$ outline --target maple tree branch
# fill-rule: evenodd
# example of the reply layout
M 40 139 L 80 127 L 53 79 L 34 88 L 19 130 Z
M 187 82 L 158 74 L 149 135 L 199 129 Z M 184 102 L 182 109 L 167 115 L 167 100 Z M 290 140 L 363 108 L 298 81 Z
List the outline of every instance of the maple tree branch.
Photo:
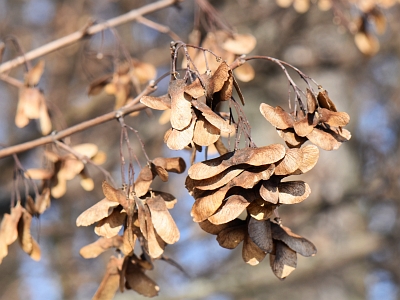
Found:
M 2 158 L 17 153 L 23 152 L 36 147 L 47 144 L 52 143 L 56 140 L 62 139 L 76 133 L 106 122 L 114 119 L 118 119 L 124 116 L 133 112 L 142 110 L 148 107 L 144 105 L 137 103 L 142 96 L 149 94 L 157 88 L 151 82 L 141 94 L 137 96 L 134 100 L 118 110 L 112 111 L 102 115 L 70 127 L 58 132 L 54 132 L 50 135 L 33 140 L 13 146 L 8 147 L 0 150 L 0 158 Z
M 4 63 L 0 64 L 0 73 L 3 73 L 26 62 L 34 59 L 77 42 L 85 37 L 90 36 L 107 29 L 113 27 L 132 21 L 142 16 L 167 7 L 184 0 L 161 0 L 133 10 L 132 10 L 127 13 L 98 24 L 96 24 L 80 30 L 35 49 Z

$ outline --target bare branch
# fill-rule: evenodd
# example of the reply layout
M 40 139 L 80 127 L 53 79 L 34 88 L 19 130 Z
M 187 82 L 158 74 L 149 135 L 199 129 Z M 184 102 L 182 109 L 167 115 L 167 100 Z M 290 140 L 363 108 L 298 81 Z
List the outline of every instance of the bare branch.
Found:
M 42 46 L 16 58 L 6 62 L 0 65 L 0 74 L 24 63 L 67 46 L 72 44 L 80 40 L 85 37 L 90 36 L 107 29 L 113 27 L 132 21 L 143 15 L 148 14 L 172 5 L 183 0 L 162 0 L 130 11 L 127 13 L 106 21 L 75 32 L 71 34 Z
M 24 143 L 13 146 L 8 147 L 0 150 L 0 158 L 12 155 L 12 154 L 17 153 L 23 152 L 36 147 L 54 142 L 54 140 L 59 140 L 76 133 L 106 122 L 111 120 L 116 119 L 133 112 L 142 110 L 148 107 L 142 104 L 138 104 L 132 105 L 132 103 L 137 103 L 141 97 L 150 93 L 154 91 L 155 87 L 151 84 L 146 87 L 147 88 L 130 103 L 123 107 L 118 110 L 110 112 L 98 117 L 83 122 L 53 134 Z

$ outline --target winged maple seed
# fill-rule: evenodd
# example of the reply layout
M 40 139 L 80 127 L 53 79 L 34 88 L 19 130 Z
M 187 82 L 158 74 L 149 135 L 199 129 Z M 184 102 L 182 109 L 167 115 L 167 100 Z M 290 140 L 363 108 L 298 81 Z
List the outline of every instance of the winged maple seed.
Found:
M 180 173 L 184 172 L 186 167 L 184 160 L 179 157 L 168 158 L 158 157 L 148 163 L 148 165 L 142 168 L 133 186 L 116 189 L 104 180 L 102 187 L 105 198 L 86 210 L 78 217 L 76 222 L 77 226 L 88 226 L 96 223 L 95 233 L 101 237 L 97 241 L 82 248 L 80 252 L 84 258 L 94 258 L 110 248 L 115 248 L 125 256 L 123 264 L 117 266 L 116 260 L 112 262 L 114 271 L 116 267 L 119 272 L 112 272 L 119 275 L 118 285 L 115 283 L 108 268 L 97 293 L 99 299 L 112 299 L 119 285 L 122 292 L 124 288 L 134 290 L 143 295 L 150 297 L 158 294 L 158 286 L 144 274 L 146 268 L 144 268 L 145 262 L 152 265 L 151 260 L 161 258 L 167 244 L 173 244 L 179 240 L 180 234 L 175 222 L 169 212 L 174 206 L 177 201 L 175 197 L 165 192 L 155 191 L 150 188 L 153 179 L 158 176 L 164 181 L 168 181 L 168 172 Z M 133 252 L 136 241 L 139 241 L 147 259 L 143 258 L 137 258 Z M 119 235 L 123 227 L 123 236 Z M 111 296 L 105 296 L 109 291 Z
M 124 105 L 125 105 L 131 95 L 132 89 L 132 84 L 137 86 L 146 83 L 150 80 L 154 79 L 156 75 L 156 69 L 152 64 L 141 62 L 131 57 L 129 62 L 125 62 L 118 65 L 117 70 L 112 74 L 107 74 L 100 77 L 95 80 L 90 84 L 88 94 L 91 95 L 97 95 L 103 90 L 108 94 L 115 96 L 115 109 L 118 109 Z
M 248 54 L 256 47 L 256 40 L 254 36 L 250 34 L 244 34 L 230 33 L 223 30 L 209 31 L 201 44 L 203 48 L 211 50 L 216 55 L 224 59 L 229 64 L 233 62 L 239 55 Z M 218 68 L 219 64 L 209 52 L 205 52 L 199 51 L 194 48 L 188 47 L 188 53 L 191 58 L 193 63 L 202 74 L 208 70 L 214 71 Z M 255 72 L 252 66 L 246 63 L 234 70 L 235 77 L 241 81 L 246 82 L 251 81 L 255 76 Z M 194 29 L 189 37 L 189 43 L 193 45 L 199 45 L 200 39 L 200 31 Z M 181 65 L 185 68 L 188 62 L 184 60 Z
M 30 228 L 31 228 L 32 215 L 28 210 L 21 206 L 19 201 L 16 206 L 11 208 L 11 214 L 5 214 L 0 225 L 0 264 L 3 258 L 8 255 L 8 246 L 15 242 L 18 239 L 20 245 L 23 251 L 27 253 L 32 259 L 37 261 L 40 260 L 41 254 L 40 248 L 38 244 L 32 236 Z
M 28 71 L 25 75 L 24 85 L 19 90 L 19 97 L 15 121 L 16 126 L 21 128 L 27 126 L 30 119 L 39 119 L 40 126 L 42 134 L 46 135 L 50 133 L 52 127 L 50 118 L 48 112 L 45 98 L 41 90 L 36 87 L 44 71 L 44 61 L 39 61 L 37 65 Z
M 45 154 L 46 158 L 53 164 L 52 169 L 29 169 L 25 172 L 25 176 L 32 179 L 43 180 L 43 181 L 50 180 L 51 194 L 54 198 L 60 198 L 65 194 L 67 187 L 67 181 L 72 179 L 78 175 L 81 177 L 81 185 L 85 190 L 89 191 L 93 190 L 94 186 L 93 180 L 88 175 L 83 161 L 78 159 L 77 157 L 70 153 L 63 155 L 54 152 L 46 151 Z M 97 145 L 89 143 L 84 143 L 71 147 L 73 151 L 85 158 L 89 158 L 94 163 L 98 165 L 103 164 L 106 158 L 106 154 L 98 149 Z
M 222 101 L 226 101 L 231 99 L 232 95 L 233 85 L 237 89 L 241 99 L 243 98 L 232 74 L 232 72 L 226 62 L 221 62 L 213 75 L 203 74 L 190 83 L 183 79 L 176 79 L 171 81 L 169 85 L 168 94 L 159 97 L 143 96 L 140 101 L 148 107 L 159 110 L 171 109 L 170 120 L 172 128 L 165 135 L 164 140 L 169 148 L 175 150 L 181 150 L 193 142 L 199 146 L 210 146 L 217 142 L 221 134 L 234 134 L 236 131 L 235 125 L 231 124 L 229 119 L 225 119 L 222 115 L 216 111 L 217 105 Z
M 310 140 L 312 143 L 325 150 L 334 150 L 339 148 L 343 142 L 348 141 L 351 137 L 351 133 L 342 127 L 347 125 L 351 119 L 346 112 L 338 112 L 334 104 L 329 97 L 327 91 L 322 89 L 316 97 L 311 91 L 307 89 L 307 113 L 304 113 L 300 110 L 297 114 L 293 113 L 289 113 L 285 111 L 279 106 L 275 108 L 263 102 L 260 106 L 260 110 L 262 114 L 271 124 L 277 128 L 279 134 L 285 141 L 289 147 L 300 147 L 306 140 Z

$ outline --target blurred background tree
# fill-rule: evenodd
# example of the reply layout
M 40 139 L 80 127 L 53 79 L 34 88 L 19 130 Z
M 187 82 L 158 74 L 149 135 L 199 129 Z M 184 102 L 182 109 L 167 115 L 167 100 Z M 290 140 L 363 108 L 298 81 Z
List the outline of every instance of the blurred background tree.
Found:
M 312 189 L 311 197 L 301 204 L 280 209 L 286 225 L 312 241 L 318 248 L 317 256 L 307 259 L 299 258 L 297 270 L 283 282 L 276 279 L 266 261 L 255 267 L 247 266 L 240 258 L 240 250 L 232 251 L 220 248 L 214 237 L 202 232 L 188 214 L 194 201 L 184 188 L 184 175 L 170 176 L 168 188 L 179 200 L 172 213 L 181 232 L 181 240 L 166 249 L 166 255 L 174 259 L 190 274 L 189 278 L 173 267 L 161 261 L 156 262 L 156 269 L 149 274 L 160 286 L 159 299 L 196 299 L 219 300 L 242 299 L 398 299 L 400 279 L 400 224 L 398 216 L 400 207 L 399 135 L 400 125 L 400 12 L 398 4 L 385 1 L 351 1 L 321 0 L 317 3 L 299 0 L 293 2 L 257 0 L 210 1 L 224 19 L 239 33 L 250 33 L 256 37 L 257 44 L 252 54 L 276 57 L 294 65 L 323 85 L 340 110 L 351 114 L 349 129 L 353 134 L 352 139 L 335 152 L 322 152 L 314 171 L 303 176 Z M 192 0 L 151 13 L 146 17 L 97 34 L 44 56 L 45 68 L 39 86 L 44 92 L 56 131 L 113 110 L 115 96 L 103 92 L 94 96 L 88 96 L 88 86 L 101 76 L 114 73 L 119 61 L 128 56 L 155 66 L 159 77 L 170 69 L 170 39 L 187 41 L 194 26 L 196 8 Z M 68 182 L 66 195 L 52 201 L 51 208 L 32 224 L 32 232 L 42 248 L 42 260 L 34 263 L 14 242 L 0 266 L 0 299 L 91 299 L 104 273 L 109 253 L 104 254 L 94 261 L 80 258 L 79 249 L 89 241 L 97 240 L 92 228 L 77 228 L 74 223 L 79 214 L 103 197 L 100 187 L 104 176 L 97 168 L 87 166 L 96 188 L 91 192 L 85 192 L 79 185 L 78 178 Z M 5 46 L 2 62 L 88 26 L 91 20 L 100 23 L 152 2 L 143 0 L 127 1 L 3 0 L 0 4 L 0 36 Z M 244 109 L 250 121 L 255 142 L 261 145 L 281 141 L 273 128 L 259 113 L 260 102 L 267 102 L 274 106 L 287 104 L 287 81 L 278 66 L 264 62 L 251 63 L 256 75 L 254 79 L 240 85 L 247 102 Z M 34 121 L 22 130 L 13 125 L 19 91 L 9 78 L 23 79 L 25 68 L 21 66 L 7 71 L 7 78 L 0 77 L 0 94 L 2 108 L 0 112 L 0 140 L 3 146 L 14 145 L 39 137 L 40 133 Z M 108 156 L 103 167 L 120 183 L 119 124 L 115 120 L 70 136 L 73 145 L 87 142 L 96 143 Z M 163 145 L 162 137 L 168 126 L 152 127 L 158 120 L 158 111 L 150 115 L 142 112 L 138 117 L 127 120 L 141 135 L 149 156 L 181 156 L 189 162 L 190 152 L 173 152 Z M 1 159 L 1 178 L 0 215 L 9 211 L 13 182 L 14 159 L 9 157 Z M 20 153 L 19 158 L 26 169 L 40 167 L 43 160 L 43 147 Z M 148 26 L 151 21 L 169 28 L 166 34 Z M 129 292 L 116 295 L 115 299 L 142 298 Z M 165 94 L 167 86 L 162 80 L 155 95 Z M 140 143 L 133 142 L 134 152 L 140 155 Z

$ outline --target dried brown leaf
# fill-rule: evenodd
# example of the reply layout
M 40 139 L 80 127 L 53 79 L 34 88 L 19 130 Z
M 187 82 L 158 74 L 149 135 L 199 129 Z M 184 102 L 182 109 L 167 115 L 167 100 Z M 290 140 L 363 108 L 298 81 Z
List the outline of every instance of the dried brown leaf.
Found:
M 245 226 L 246 224 L 244 220 L 239 219 L 235 219 L 231 221 L 226 223 L 217 225 L 213 224 L 208 220 L 204 220 L 204 221 L 198 223 L 201 229 L 208 233 L 215 235 L 217 235 L 224 229 L 230 227 Z
M 293 127 L 293 117 L 279 106 L 275 108 L 265 103 L 261 103 L 260 107 L 260 111 L 264 118 L 269 122 L 275 127 L 282 130 L 285 129 Z
M 100 238 L 96 241 L 81 248 L 79 252 L 82 257 L 86 259 L 95 258 L 99 256 L 102 253 L 106 251 L 111 248 L 119 248 L 123 243 L 123 237 L 118 235 L 115 236 L 111 238 L 106 238 L 102 237 Z
M 192 100 L 192 103 L 195 108 L 202 112 L 202 114 L 208 122 L 220 130 L 222 133 L 231 134 L 235 133 L 236 130 L 234 125 L 230 123 L 230 121 L 223 118 L 218 114 L 215 112 L 208 106 L 199 99 L 200 100 Z
M 273 272 L 279 279 L 283 279 L 290 275 L 297 267 L 297 253 L 288 247 L 283 243 L 279 241 L 276 241 L 276 254 L 271 256 L 270 264 Z
M 169 134 L 166 142 L 168 147 L 172 150 L 181 150 L 191 143 L 193 138 L 194 128 L 196 122 L 195 118 L 193 118 L 189 126 L 181 131 L 180 130 L 172 129 Z
M 261 186 L 260 187 L 260 195 L 262 199 L 268 202 L 273 204 L 277 204 L 278 202 L 279 197 L 278 184 L 275 180 L 266 180 L 268 181 L 263 181 Z
M 319 128 L 315 128 L 307 137 L 312 143 L 321 148 L 328 151 L 335 150 L 339 148 L 343 142 L 349 140 L 351 136 L 349 132 L 342 128 L 342 132 L 338 131 L 336 132 L 332 130 Z
M 103 193 L 108 200 L 119 203 L 125 209 L 127 209 L 127 201 L 126 196 L 122 190 L 118 189 L 116 189 L 110 185 L 107 181 L 103 181 L 102 184 L 102 189 Z
M 233 72 L 236 78 L 239 80 L 243 82 L 248 82 L 254 79 L 255 75 L 255 73 L 254 69 L 250 64 L 246 63 L 244 64 L 243 64 L 238 68 L 236 68 Z
M 91 300 L 113 300 L 114 296 L 118 289 L 120 280 L 120 273 L 119 271 L 121 267 L 122 262 L 122 258 L 117 259 L 116 257 L 112 256 L 107 264 L 107 268 L 101 283 L 95 294 Z
M 213 190 L 222 187 L 244 171 L 245 164 L 243 168 L 238 166 L 231 167 L 216 175 L 210 178 L 205 179 L 201 180 L 193 180 L 188 176 L 185 183 L 188 190 L 192 192 L 194 188 L 201 190 Z
M 260 198 L 256 198 L 258 199 L 253 200 L 247 208 L 247 211 L 250 216 L 255 219 L 260 221 L 261 220 L 266 220 L 270 218 L 273 214 L 274 211 L 277 206 L 272 204 L 265 201 Z
M 96 225 L 94 230 L 97 235 L 107 238 L 111 238 L 117 235 L 125 224 L 125 219 L 126 221 L 127 214 L 119 209 L 114 209 L 112 213 L 107 217 L 99 221 Z
M 25 177 L 37 180 L 45 180 L 49 179 L 53 176 L 53 172 L 51 170 L 41 169 L 29 169 L 25 171 Z
M 349 115 L 345 112 L 336 112 L 323 108 L 319 108 L 318 110 L 320 123 L 321 122 L 322 122 L 334 127 L 346 126 L 349 123 L 350 119 Z
M 104 218 L 108 217 L 119 204 L 118 202 L 111 201 L 107 198 L 104 198 L 89 208 L 79 215 L 76 221 L 76 225 L 79 226 L 88 226 L 94 223 L 99 221 Z
M 136 196 L 140 197 L 146 194 L 149 190 L 151 184 L 154 178 L 154 177 L 153 173 L 148 165 L 145 165 L 141 170 L 135 182 L 134 188 Z
M 44 70 L 45 62 L 42 60 L 41 59 L 38 63 L 25 74 L 25 85 L 29 86 L 30 87 L 36 86 L 39 82 Z
M 242 256 L 243 260 L 250 265 L 254 266 L 259 264 L 265 257 L 266 253 L 255 244 L 250 237 L 249 234 L 245 234 L 244 243 L 243 241 Z
M 147 236 L 147 249 L 149 256 L 153 258 L 157 258 L 161 256 L 164 250 L 163 243 L 157 239 L 157 235 L 154 228 L 152 221 L 151 214 L 148 206 L 146 205 L 145 204 L 144 208 L 146 224 Z M 140 216 L 140 211 L 139 214 Z
M 303 201 L 309 196 L 311 192 L 310 188 L 308 184 L 302 181 L 290 181 L 288 182 L 283 182 L 279 183 L 278 187 L 279 193 L 279 203 L 282 204 L 294 204 L 299 203 Z
M 313 114 L 316 110 L 318 106 L 317 99 L 316 97 L 311 90 L 307 88 L 307 110 L 309 114 Z
M 379 50 L 380 49 L 380 45 L 379 41 L 375 36 L 368 32 L 363 31 L 359 31 L 361 32 L 356 33 L 354 37 L 355 42 L 357 47 L 362 53 L 366 55 L 371 56 L 375 55 Z
M 221 205 L 224 199 L 228 189 L 221 188 L 215 191 L 208 193 L 204 196 L 196 199 L 191 211 L 191 215 L 194 222 L 199 222 L 203 221 L 208 218 L 217 211 L 217 210 Z
M 314 114 L 309 114 L 309 113 L 304 116 L 300 117 L 293 125 L 293 128 L 296 134 L 301 137 L 305 137 L 306 136 L 313 131 L 314 128 L 317 124 L 317 122 L 314 122 Z
M 172 217 L 169 212 L 164 200 L 161 196 L 154 196 L 156 197 L 146 198 L 146 202 L 150 210 L 152 223 L 159 236 L 168 244 L 173 244 L 179 240 L 180 234 L 178 229 Z
M 275 164 L 275 175 L 289 175 L 296 171 L 300 166 L 302 159 L 303 154 L 301 150 L 302 149 L 295 148 L 291 148 L 293 149 L 287 149 L 286 152 L 285 157 L 281 160 Z
M 316 164 L 318 160 L 319 156 L 319 150 L 317 146 L 313 145 L 307 145 L 301 148 L 302 155 L 302 159 L 299 168 L 292 174 L 297 175 L 299 175 L 307 172 L 313 168 Z
M 18 225 L 18 237 L 22 250 L 28 254 L 33 260 L 38 261 L 40 260 L 41 253 L 40 248 L 38 244 L 33 238 L 31 234 L 30 229 L 32 219 L 32 215 L 30 214 L 25 210 L 24 209 L 22 215 L 19 220 Z
M 219 139 L 221 131 L 216 127 L 207 121 L 204 117 L 205 116 L 199 116 L 196 123 L 194 130 L 193 140 L 197 145 L 204 146 L 209 146 L 213 144 Z
M 188 171 L 189 176 L 193 179 L 199 180 L 212 177 L 222 172 L 233 165 L 246 164 L 257 166 L 271 164 L 283 158 L 286 152 L 284 146 L 279 144 L 270 145 L 258 148 L 246 148 L 231 152 L 217 158 L 197 163 L 191 166 Z
M 171 120 L 170 118 L 172 128 L 179 130 L 182 130 L 188 127 L 192 120 L 191 107 L 191 101 L 190 103 L 191 98 L 187 96 L 185 98 L 184 89 L 186 84 L 184 79 L 178 79 L 170 82 L 168 92 L 171 98 Z
M 328 92 L 324 89 L 322 87 L 317 96 L 318 103 L 321 108 L 324 108 L 334 112 L 337 112 L 336 106 L 335 105 L 330 98 L 329 99 Z
M 157 73 L 156 69 L 154 65 L 136 60 L 132 60 L 133 69 L 131 69 L 131 73 L 137 78 L 140 84 L 144 84 L 151 80 L 155 78 Z
M 125 275 L 126 280 L 129 287 L 137 292 L 142 295 L 148 297 L 153 297 L 158 295 L 159 288 L 155 282 L 146 275 L 144 273 L 141 267 L 129 261 L 128 264 Z
M 248 227 L 248 232 L 249 236 L 254 243 L 263 251 L 267 253 L 271 253 L 273 249 L 272 233 L 271 226 L 271 222 L 268 220 L 257 220 L 251 217 L 249 220 Z
M 17 240 L 18 236 L 18 224 L 24 210 L 20 203 L 18 202 L 16 206 L 11 208 L 11 210 L 10 214 L 6 213 L 4 214 L 3 219 L 0 226 L 0 240 L 5 243 L 6 246 L 10 245 Z
M 171 99 L 168 94 L 166 94 L 159 97 L 147 96 L 143 96 L 140 100 L 140 102 L 147 106 L 147 107 L 158 110 L 163 110 L 170 109 L 171 107 Z
M 199 98 L 206 95 L 205 94 L 206 92 L 205 87 L 203 87 L 199 78 L 195 78 L 197 79 L 191 83 L 184 88 L 185 93 L 186 93 L 195 99 Z M 202 75 L 202 81 L 207 84 L 208 84 L 210 79 L 209 79 L 207 75 L 203 74 L 205 75 Z
M 306 239 L 294 233 L 288 228 L 283 226 L 279 226 L 278 224 L 273 223 L 271 224 L 272 232 L 272 239 L 281 241 L 292 249 L 303 256 L 307 257 L 314 256 L 317 252 L 317 250 L 313 243 Z
M 300 147 L 303 143 L 307 141 L 307 138 L 305 137 L 301 137 L 299 136 L 295 133 L 293 128 L 287 128 L 289 129 L 281 130 L 277 129 L 277 132 L 280 137 L 284 140 L 286 144 L 289 148 L 293 148 Z
M 231 37 L 228 37 L 222 44 L 222 48 L 227 51 L 239 55 L 243 54 L 247 54 L 250 52 L 255 48 L 256 44 L 256 39 L 253 35 L 249 34 L 235 34 Z
M 229 249 L 233 249 L 237 247 L 244 239 L 246 235 L 246 225 L 240 225 L 236 226 L 231 226 L 226 228 L 219 232 L 216 239 L 221 247 Z
M 160 157 L 156 158 L 152 161 L 155 165 L 163 167 L 163 168 L 169 172 L 173 172 L 179 174 L 184 172 L 186 168 L 186 164 L 184 160 L 180 157 L 173 157 L 169 158 Z
M 226 199 L 226 201 L 221 208 L 221 209 L 207 219 L 211 222 L 216 225 L 227 223 L 237 218 L 250 203 L 246 199 L 240 195 L 232 195 Z

